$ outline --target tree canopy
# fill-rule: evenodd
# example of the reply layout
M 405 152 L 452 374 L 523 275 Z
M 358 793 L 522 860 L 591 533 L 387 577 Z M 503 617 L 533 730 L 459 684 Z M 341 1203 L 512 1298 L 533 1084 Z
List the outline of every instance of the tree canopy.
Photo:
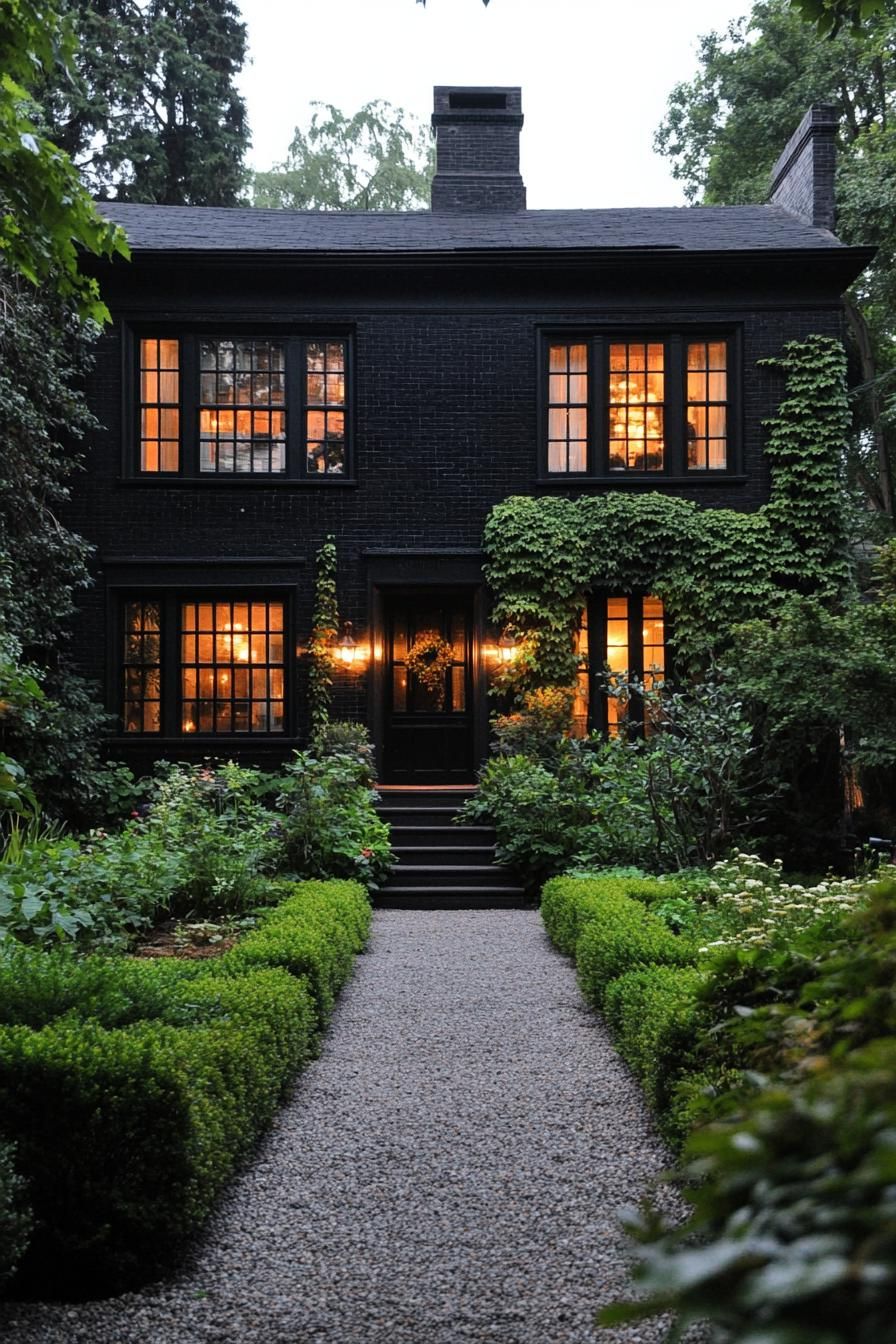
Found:
M 36 0 L 0 0 L 0 49 L 5 67 L 0 75 L 0 257 L 10 270 L 35 284 L 51 283 L 60 295 L 73 301 L 82 315 L 101 320 L 108 316 L 94 281 L 79 270 L 78 248 L 97 254 L 127 253 L 122 232 L 100 217 L 69 158 L 43 131 L 40 112 L 34 96 L 35 85 L 52 79 L 62 83 L 72 77 L 74 45 L 71 29 L 54 5 Z
M 810 104 L 823 99 L 840 108 L 837 196 L 837 233 L 845 243 L 877 245 L 878 257 L 858 283 L 848 307 L 865 398 L 860 417 L 863 427 L 853 465 L 855 478 L 876 510 L 893 516 L 892 433 L 888 422 L 896 405 L 896 389 L 890 375 L 896 371 L 896 125 L 896 0 L 889 0 L 858 29 L 844 27 L 822 41 L 814 27 L 803 22 L 789 0 L 758 0 L 747 17 L 700 38 L 697 75 L 672 89 L 665 118 L 656 135 L 655 146 L 668 159 L 690 202 L 738 204 L 767 200 L 771 170 L 786 141 Z
M 373 100 L 349 116 L 330 104 L 316 102 L 307 131 L 297 127 L 285 162 L 254 176 L 253 199 L 254 206 L 311 210 L 404 210 L 424 208 L 429 205 L 429 189 L 434 169 L 434 152 L 429 130 L 403 111 L 382 100 Z
M 49 136 L 69 154 L 95 197 L 163 204 L 235 205 L 246 180 L 242 162 L 250 141 L 245 104 L 234 83 L 246 57 L 246 27 L 233 0 L 62 0 L 78 39 L 73 77 L 59 78 L 59 71 L 50 70 L 37 92 Z

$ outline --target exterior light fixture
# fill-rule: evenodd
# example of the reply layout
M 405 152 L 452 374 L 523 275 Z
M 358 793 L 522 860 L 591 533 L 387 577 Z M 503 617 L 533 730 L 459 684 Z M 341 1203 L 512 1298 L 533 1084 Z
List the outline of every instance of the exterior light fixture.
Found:
M 346 620 L 343 624 L 343 632 L 336 644 L 336 657 L 343 665 L 350 667 L 354 665 L 359 655 L 359 648 L 352 634 L 352 622 Z
M 501 663 L 508 664 L 513 661 L 516 656 L 518 650 L 518 646 L 516 640 L 509 632 L 506 627 L 497 643 L 498 657 Z

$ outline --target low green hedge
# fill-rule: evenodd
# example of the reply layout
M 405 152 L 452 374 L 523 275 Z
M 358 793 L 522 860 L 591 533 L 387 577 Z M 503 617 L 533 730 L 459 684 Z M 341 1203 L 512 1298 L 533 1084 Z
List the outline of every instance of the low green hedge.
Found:
M 582 929 L 576 944 L 575 953 L 579 982 L 585 996 L 594 1007 L 602 1007 L 607 986 L 614 980 L 632 970 L 653 965 L 688 966 L 695 962 L 695 954 L 691 946 L 670 931 L 664 923 L 640 903 L 626 896 L 609 891 L 599 896 L 594 892 L 589 898 L 588 909 L 592 914 Z
M 615 1035 L 619 1052 L 638 1077 L 652 1106 L 662 1113 L 669 1103 L 675 1083 L 685 1068 L 689 1049 L 699 1025 L 698 993 L 704 977 L 695 967 L 652 965 L 622 975 L 608 983 L 604 996 L 604 1014 Z
M 349 975 L 354 954 L 366 944 L 372 909 L 363 888 L 351 880 L 311 881 L 299 884 L 295 894 L 273 909 L 259 928 L 245 937 L 221 960 L 226 971 L 241 971 L 261 966 L 279 966 L 298 976 L 307 976 L 315 999 L 319 1025 L 322 1029 L 329 1019 L 337 994 Z
M 541 914 L 547 930 L 556 947 L 567 955 L 574 956 L 579 937 L 588 921 L 604 918 L 606 900 L 612 897 L 629 898 L 647 906 L 655 902 L 672 898 L 680 894 L 680 887 L 672 880 L 646 877 L 557 877 L 550 880 L 543 887 L 541 901 Z
M 16 1280 L 16 1289 L 65 1297 L 108 1293 L 139 1285 L 170 1267 L 272 1115 L 286 1083 L 315 1050 L 318 1032 L 366 934 L 371 911 L 363 889 L 353 882 L 300 883 L 232 953 L 202 964 L 86 957 L 19 949 L 0 958 L 0 1135 L 16 1144 L 16 1164 L 35 1215 L 35 1228 Z

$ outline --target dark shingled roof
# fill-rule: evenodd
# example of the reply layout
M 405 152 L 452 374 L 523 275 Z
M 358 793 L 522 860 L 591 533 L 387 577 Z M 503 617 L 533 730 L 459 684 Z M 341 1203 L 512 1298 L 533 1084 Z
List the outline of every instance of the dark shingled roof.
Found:
M 446 253 L 515 249 L 577 250 L 588 249 L 665 249 L 693 252 L 838 249 L 842 245 L 828 231 L 811 226 L 778 206 L 682 207 L 578 210 L 535 210 L 516 213 L 382 212 L 304 212 L 265 209 L 163 206 L 100 202 L 101 213 L 125 228 L 133 251 L 321 253 Z

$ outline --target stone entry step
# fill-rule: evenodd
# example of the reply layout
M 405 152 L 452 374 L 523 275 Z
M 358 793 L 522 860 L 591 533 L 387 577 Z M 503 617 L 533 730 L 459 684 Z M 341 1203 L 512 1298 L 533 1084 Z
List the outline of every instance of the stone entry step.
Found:
M 531 904 L 517 874 L 494 860 L 495 834 L 491 827 L 456 825 L 453 821 L 464 802 L 476 792 L 469 787 L 415 789 L 381 786 L 377 813 L 390 824 L 396 862 L 382 889 L 374 895 L 374 905 L 386 908 L 452 909 L 473 908 L 515 908 Z

